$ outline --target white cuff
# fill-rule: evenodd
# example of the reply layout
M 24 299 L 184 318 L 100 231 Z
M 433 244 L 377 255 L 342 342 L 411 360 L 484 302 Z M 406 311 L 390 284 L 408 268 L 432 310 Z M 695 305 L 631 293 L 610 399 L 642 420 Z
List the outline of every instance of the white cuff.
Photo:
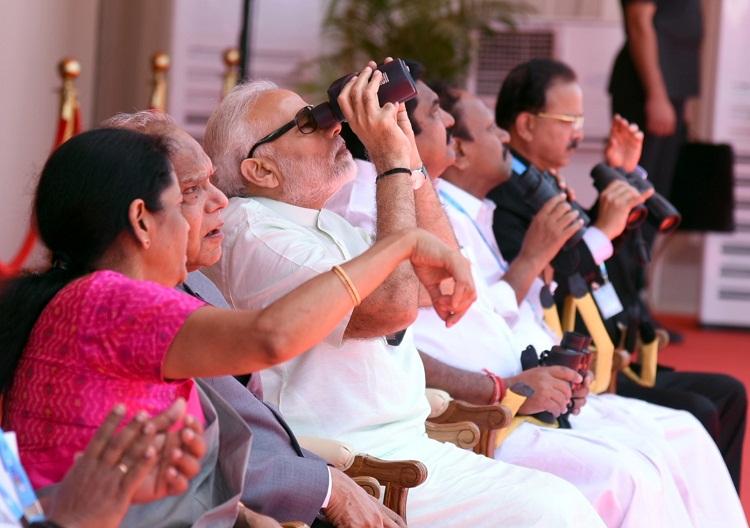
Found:
M 327 507 L 329 503 L 331 497 L 332 491 L 332 478 L 331 471 L 330 467 L 327 467 L 328 473 L 328 488 L 326 496 L 321 507 L 321 509 L 323 509 Z
M 515 325 L 518 320 L 519 314 L 519 309 L 516 292 L 507 281 L 501 280 L 489 287 L 490 296 L 494 311 L 504 319 L 511 328 Z
M 587 246 L 597 266 L 599 265 L 608 259 L 613 255 L 613 247 L 611 242 L 607 236 L 599 229 L 593 226 L 589 226 L 585 231 L 583 237 L 583 241 Z

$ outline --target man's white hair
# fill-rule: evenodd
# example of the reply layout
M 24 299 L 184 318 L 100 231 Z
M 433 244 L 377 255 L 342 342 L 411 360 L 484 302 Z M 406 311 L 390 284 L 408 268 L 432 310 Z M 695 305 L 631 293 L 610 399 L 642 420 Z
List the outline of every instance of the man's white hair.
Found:
M 248 112 L 261 94 L 279 88 L 271 81 L 259 80 L 238 85 L 224 98 L 208 120 L 204 138 L 204 148 L 213 162 L 215 169 L 214 184 L 229 197 L 244 196 L 247 188 L 240 172 L 240 165 L 253 144 L 259 139 L 270 132 L 268 122 L 263 119 L 248 119 Z
M 158 133 L 165 134 L 170 130 L 178 128 L 178 126 L 174 119 L 168 114 L 157 110 L 145 110 L 133 113 L 119 113 L 103 121 L 100 126 L 106 128 L 117 128 L 133 130 L 139 132 L 150 134 Z

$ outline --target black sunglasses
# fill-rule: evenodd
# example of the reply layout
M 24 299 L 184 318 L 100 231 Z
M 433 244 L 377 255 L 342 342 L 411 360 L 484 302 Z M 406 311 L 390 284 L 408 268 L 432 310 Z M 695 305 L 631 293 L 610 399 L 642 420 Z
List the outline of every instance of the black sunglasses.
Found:
M 255 150 L 262 145 L 274 141 L 296 126 L 302 134 L 309 134 L 315 132 L 318 128 L 318 123 L 313 114 L 313 105 L 307 105 L 298 111 L 293 119 L 280 127 L 261 139 L 253 145 L 246 158 L 252 158 Z

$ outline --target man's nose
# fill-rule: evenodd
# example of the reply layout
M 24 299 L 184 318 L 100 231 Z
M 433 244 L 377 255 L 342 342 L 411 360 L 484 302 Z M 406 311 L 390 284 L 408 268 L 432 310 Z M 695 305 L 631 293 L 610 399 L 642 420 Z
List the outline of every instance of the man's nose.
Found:
M 226 208 L 228 204 L 228 200 L 224 193 L 216 187 L 210 182 L 209 198 L 206 203 L 208 212 L 212 212 Z
M 455 125 L 455 120 L 452 115 L 441 108 L 440 110 L 441 112 L 441 116 L 443 123 L 446 128 L 450 128 Z

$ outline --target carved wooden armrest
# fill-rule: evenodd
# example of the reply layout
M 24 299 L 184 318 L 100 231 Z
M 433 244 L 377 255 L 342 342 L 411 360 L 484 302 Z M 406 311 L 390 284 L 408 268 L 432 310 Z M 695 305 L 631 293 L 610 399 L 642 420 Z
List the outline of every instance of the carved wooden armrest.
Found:
M 345 444 L 334 440 L 311 437 L 298 437 L 299 444 L 305 449 L 314 453 L 322 458 L 330 465 L 342 471 L 357 482 L 362 477 L 370 477 L 385 487 L 384 505 L 405 519 L 408 489 L 419 485 L 427 478 L 427 469 L 421 462 L 408 460 L 396 461 L 387 461 L 366 455 L 354 455 L 353 451 Z M 373 488 L 373 480 L 365 479 L 363 488 L 369 493 Z
M 366 455 L 357 455 L 351 467 L 344 472 L 349 476 L 353 478 L 368 476 L 375 478 L 380 484 L 385 486 L 384 505 L 399 515 L 406 521 L 406 505 L 408 490 L 421 484 L 427 477 L 427 469 L 421 462 L 411 460 L 387 461 Z
M 334 440 L 324 438 L 301 436 L 296 438 L 300 446 L 322 458 L 329 465 L 345 472 L 354 462 L 355 458 L 355 454 L 351 448 L 344 443 Z
M 381 486 L 379 481 L 373 477 L 369 476 L 359 476 L 352 479 L 358 485 L 367 493 L 373 497 L 378 500 L 381 498 Z
M 428 418 L 428 420 L 441 415 L 445 412 L 453 399 L 448 392 L 440 389 L 430 388 L 426 388 L 425 395 L 429 403 L 431 409 Z
M 462 422 L 438 424 L 428 421 L 425 423 L 428 436 L 434 440 L 452 443 L 461 448 L 466 449 L 472 449 L 479 443 L 481 434 L 479 429 L 476 424 L 467 421 Z
M 480 405 L 471 404 L 458 400 L 450 400 L 444 412 L 438 416 L 431 416 L 430 421 L 438 424 L 467 421 L 476 425 L 480 432 L 480 441 L 473 447 L 474 452 L 490 457 L 494 457 L 495 445 L 495 434 L 497 430 L 509 426 L 512 416 L 510 410 L 502 404 Z

